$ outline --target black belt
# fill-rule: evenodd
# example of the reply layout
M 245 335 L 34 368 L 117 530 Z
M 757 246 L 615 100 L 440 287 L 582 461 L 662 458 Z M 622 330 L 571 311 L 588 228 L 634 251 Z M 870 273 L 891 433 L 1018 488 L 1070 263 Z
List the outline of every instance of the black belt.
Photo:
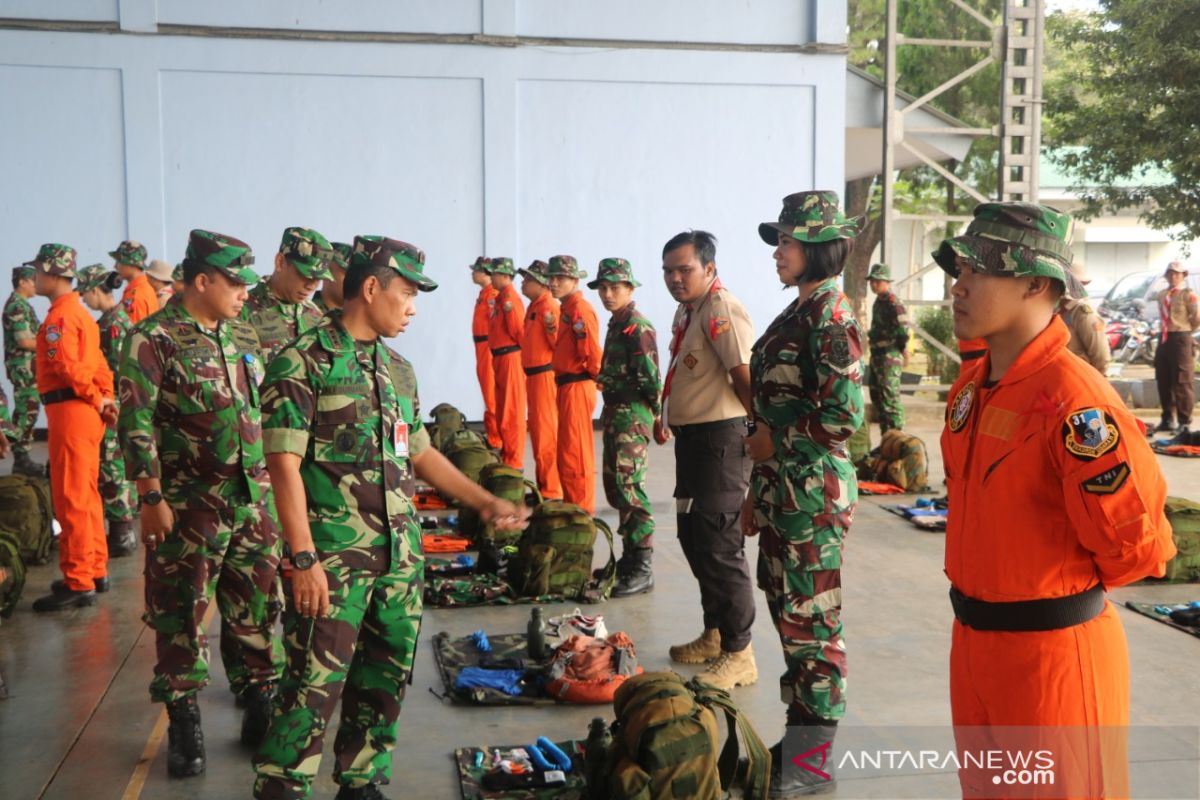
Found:
M 592 380 L 592 376 L 586 372 L 572 373 L 557 375 L 555 379 L 556 385 L 560 386 L 586 380 Z
M 41 402 L 44 406 L 73 400 L 80 399 L 76 393 L 71 388 L 64 388 L 51 391 L 40 395 Z
M 487 342 L 489 337 L 486 335 L 474 335 L 472 340 L 476 343 L 480 343 Z
M 526 376 L 532 376 L 549 372 L 553 369 L 552 364 L 545 364 L 545 365 L 523 369 Z
M 745 427 L 747 417 L 736 417 L 726 419 L 700 423 L 680 425 L 669 425 L 671 432 L 677 435 L 682 434 L 697 433 L 735 427 Z
M 491 353 L 493 357 L 499 357 L 518 352 L 522 349 L 518 344 L 504 347 L 492 349 Z
M 1096 617 L 1104 610 L 1106 592 L 1100 583 L 1087 590 L 1070 596 L 1013 602 L 988 602 L 968 597 L 951 586 L 950 597 L 956 618 L 964 625 L 982 631 L 1030 632 L 1056 630 L 1082 624 Z

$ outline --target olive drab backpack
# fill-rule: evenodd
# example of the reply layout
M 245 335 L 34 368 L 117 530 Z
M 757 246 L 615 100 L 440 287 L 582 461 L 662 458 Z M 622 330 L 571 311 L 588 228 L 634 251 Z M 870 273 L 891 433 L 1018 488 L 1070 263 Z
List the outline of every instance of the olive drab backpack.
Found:
M 738 769 L 740 737 L 746 749 L 747 767 L 740 777 L 745 799 L 766 800 L 771 767 L 769 752 L 745 715 L 739 711 L 727 692 L 668 671 L 641 674 L 628 678 L 615 692 L 612 740 L 604 757 L 606 778 L 587 788 L 591 800 L 654 800 L 676 798 L 694 800 L 714 800 L 725 797 Z M 725 712 L 728 734 L 724 748 L 719 747 L 720 735 L 716 713 L 718 709 Z
M 26 569 L 20 554 L 21 547 L 16 537 L 9 532 L 0 530 L 0 574 L 0 609 L 0 617 L 7 618 L 11 615 L 21 595 L 25 583 Z
M 1165 503 L 1165 514 L 1171 526 L 1177 553 L 1167 564 L 1163 580 L 1170 582 L 1190 582 L 1200 580 L 1200 503 L 1183 498 L 1167 496 Z
M 477 433 L 467 430 L 459 430 L 450 437 L 442 451 L 443 455 L 461 472 L 474 482 L 479 483 L 481 470 L 489 464 L 497 463 L 499 459 L 487 446 L 486 442 Z
M 20 475 L 0 476 L 0 530 L 11 534 L 19 544 L 21 558 L 27 566 L 44 564 L 49 561 L 53 537 L 53 515 L 49 479 Z
M 507 581 L 518 596 L 531 597 L 553 596 L 584 602 L 596 602 L 608 598 L 616 581 L 616 562 L 613 553 L 613 537 L 611 529 L 601 519 L 593 519 L 580 506 L 552 499 L 542 503 L 535 508 L 517 546 L 517 552 L 508 560 Z M 609 556 L 607 564 L 593 575 L 592 566 L 597 530 L 603 532 L 608 544 Z
M 928 491 L 928 462 L 925 444 L 920 438 L 897 429 L 892 429 L 883 434 L 880 445 L 871 464 L 874 480 L 893 484 L 908 492 Z
M 500 462 L 485 465 L 480 472 L 478 483 L 490 493 L 517 505 L 526 505 L 528 496 L 532 497 L 532 507 L 542 503 L 543 498 L 535 483 L 525 477 L 522 471 Z M 493 525 L 482 523 L 474 510 L 464 507 L 459 514 L 459 533 L 463 536 L 491 542 L 499 546 L 503 546 L 517 541 L 521 535 L 521 531 L 497 531 Z
M 466 430 L 466 416 L 450 403 L 441 403 L 433 408 L 431 412 L 431 422 L 427 427 L 432 446 L 438 450 L 444 452 L 454 434 L 460 431 Z

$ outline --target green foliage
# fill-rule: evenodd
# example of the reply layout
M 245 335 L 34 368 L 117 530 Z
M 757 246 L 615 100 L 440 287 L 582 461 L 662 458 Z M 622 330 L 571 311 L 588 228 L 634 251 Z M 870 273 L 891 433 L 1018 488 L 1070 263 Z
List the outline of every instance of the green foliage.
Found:
M 918 312 L 917 321 L 926 332 L 953 351 L 957 349 L 957 342 L 953 330 L 953 319 L 949 309 L 939 306 L 926 306 Z M 960 365 L 925 340 L 921 339 L 921 345 L 928 359 L 930 374 L 938 375 L 940 383 L 951 384 L 957 379 Z

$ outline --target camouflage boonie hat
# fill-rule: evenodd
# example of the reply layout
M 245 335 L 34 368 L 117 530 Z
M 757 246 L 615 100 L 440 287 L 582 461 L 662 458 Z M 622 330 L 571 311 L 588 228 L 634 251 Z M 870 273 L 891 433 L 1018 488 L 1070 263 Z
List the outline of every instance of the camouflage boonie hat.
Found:
M 852 239 L 857 237 L 864 217 L 846 218 L 840 209 L 838 195 L 835 191 L 822 190 L 795 193 L 784 197 L 778 223 L 766 222 L 759 224 L 758 232 L 764 243 L 775 246 L 778 242 L 778 233 L 784 233 L 802 242 L 813 243 L 823 243 L 845 238 Z
M 231 280 L 249 286 L 258 282 L 259 277 L 250 267 L 255 261 L 252 250 L 248 244 L 231 236 L 199 229 L 190 231 L 186 254 L 181 266 L 186 267 L 191 263 L 201 268 L 215 268 Z
M 184 279 L 183 263 L 181 262 L 175 266 L 172 275 L 172 282 L 182 282 Z
M 546 277 L 562 276 L 571 278 L 580 279 L 587 277 L 587 272 L 579 269 L 577 260 L 573 256 L 567 255 L 557 255 L 550 258 L 545 273 Z
M 632 267 L 626 259 L 620 258 L 605 258 L 599 262 L 597 278 L 592 281 L 588 282 L 587 286 L 592 289 L 596 289 L 602 283 L 616 283 L 625 282 L 636 288 L 642 285 L 633 276 Z
M 870 267 L 867 277 L 868 280 L 892 281 L 890 269 L 886 264 L 876 263 Z
M 360 235 L 355 237 L 351 263 L 351 267 L 380 266 L 390 267 L 400 275 L 416 284 L 420 291 L 431 291 L 437 288 L 438 284 L 424 274 L 425 254 L 420 248 L 406 242 L 375 235 Z
M 334 252 L 330 243 L 325 237 L 315 230 L 301 227 L 289 227 L 284 231 L 279 251 L 300 273 L 303 277 L 310 279 L 331 279 L 332 275 L 327 265 L 334 257 Z
M 111 275 L 115 275 L 116 273 L 107 268 L 103 264 L 97 263 L 82 268 L 77 271 L 77 288 L 80 293 L 85 292 L 97 287 L 106 281 Z
M 22 263 L 21 265 L 13 268 L 12 275 L 14 280 L 33 279 L 35 275 L 35 263 L 31 261 Z
M 481 272 L 485 274 L 490 274 L 491 268 L 491 259 L 480 255 L 470 267 L 472 272 Z
M 117 263 L 143 268 L 147 257 L 147 249 L 140 243 L 136 241 L 128 240 L 122 242 L 115 251 L 109 251 L 109 256 L 113 258 Z
M 41 246 L 37 255 L 32 263 L 36 270 L 49 275 L 68 278 L 74 278 L 76 274 L 76 251 L 69 246 L 56 243 L 48 243 Z
M 1019 277 L 1042 276 L 1057 280 L 1064 284 L 1068 297 L 1079 298 L 1086 296 L 1083 287 L 1071 270 L 1072 254 L 1069 242 L 1072 220 L 1068 214 L 1048 206 L 1019 202 L 990 202 L 977 205 L 974 211 L 974 218 L 963 234 L 944 240 L 931 257 L 947 273 L 957 278 L 959 273 L 956 259 L 961 258 L 970 263 L 973 270 L 990 275 Z
M 543 284 L 548 284 L 548 278 L 546 274 L 548 267 L 547 263 L 543 261 L 534 259 L 526 268 L 518 269 L 518 273 L 524 277 L 528 278 Z
M 490 259 L 490 274 L 495 274 L 511 276 L 515 276 L 515 271 L 513 262 L 511 258 L 503 257 Z
M 353 249 L 351 244 L 340 242 L 332 242 L 333 258 L 329 265 L 336 265 L 344 270 L 348 269 Z

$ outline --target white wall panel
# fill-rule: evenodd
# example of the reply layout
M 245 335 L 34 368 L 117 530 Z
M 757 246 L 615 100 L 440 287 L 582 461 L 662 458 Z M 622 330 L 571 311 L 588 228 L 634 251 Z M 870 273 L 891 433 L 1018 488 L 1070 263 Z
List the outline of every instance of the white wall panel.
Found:
M 158 0 L 158 20 L 163 23 L 259 28 L 381 32 L 440 33 L 478 33 L 481 28 L 481 0 L 324 0 L 289 0 L 285 3 L 239 0 Z
M 5 0 L 0 5 L 0 16 L 13 18 L 32 19 L 115 22 L 118 18 L 118 0 Z

